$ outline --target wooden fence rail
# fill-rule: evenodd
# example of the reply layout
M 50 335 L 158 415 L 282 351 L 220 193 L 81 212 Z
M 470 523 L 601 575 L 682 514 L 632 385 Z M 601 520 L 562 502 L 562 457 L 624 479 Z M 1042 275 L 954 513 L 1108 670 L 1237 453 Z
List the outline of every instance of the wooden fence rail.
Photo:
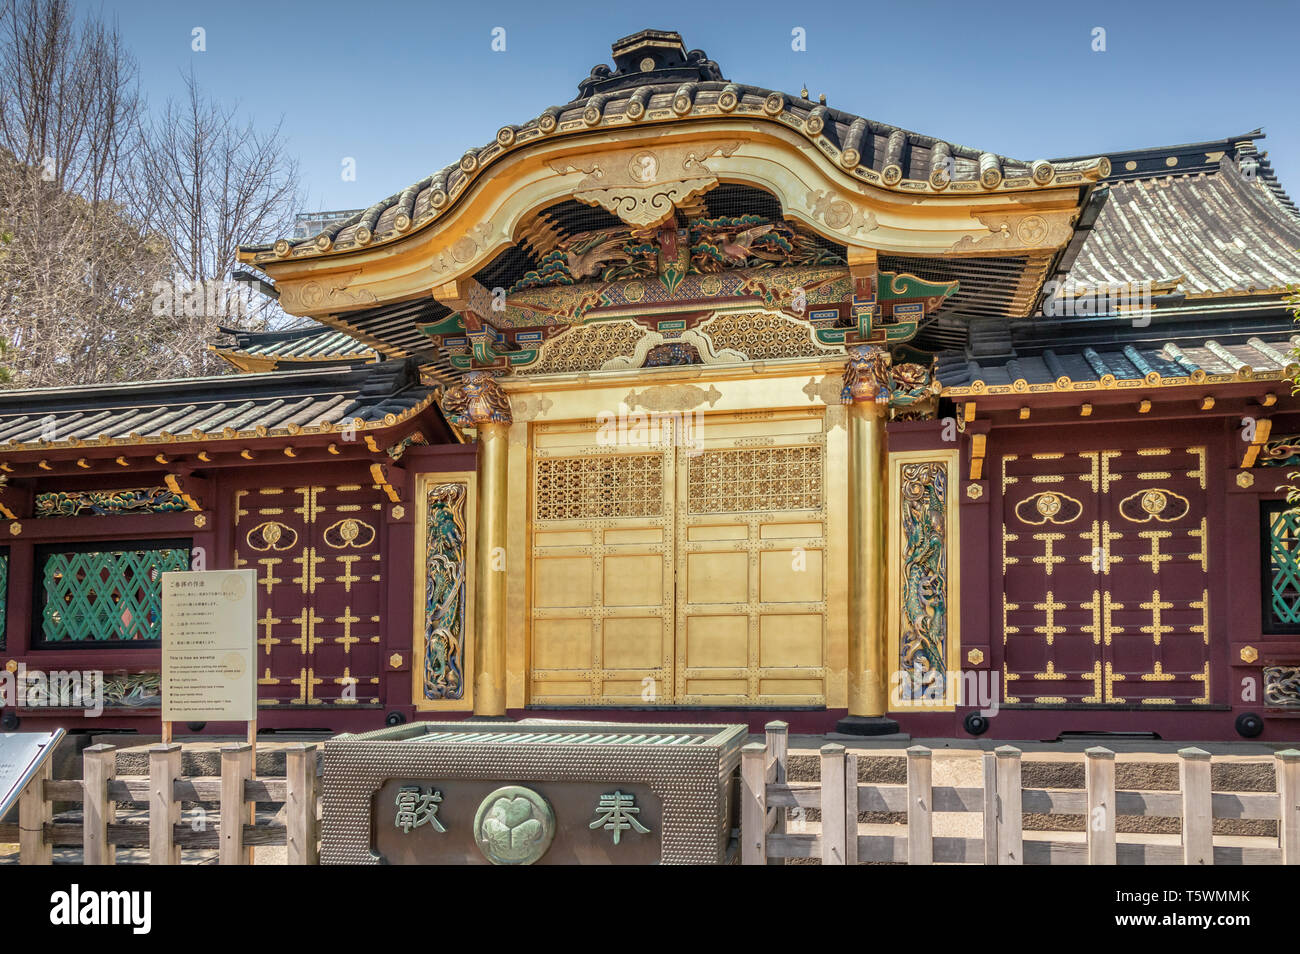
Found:
M 317 809 L 319 798 L 314 744 L 297 744 L 286 747 L 286 778 L 253 779 L 253 749 L 246 743 L 235 743 L 221 747 L 221 776 L 182 778 L 180 744 L 158 744 L 149 749 L 149 776 L 119 778 L 116 773 L 116 749 L 110 745 L 93 745 L 83 751 L 83 779 L 53 781 L 48 760 L 42 772 L 31 780 L 19 802 L 19 825 L 0 825 L 0 841 L 19 841 L 21 865 L 52 864 L 52 847 L 81 846 L 85 865 L 114 864 L 117 847 L 148 848 L 150 864 L 180 864 L 182 849 L 216 849 L 220 864 L 252 864 L 252 847 L 285 845 L 288 865 L 318 864 L 319 855 Z M 218 804 L 220 809 L 198 825 L 181 821 L 182 803 Z M 83 810 L 82 824 L 55 823 L 53 802 L 80 802 Z M 255 803 L 284 806 L 285 823 L 256 823 Z M 147 807 L 148 821 L 118 822 L 117 811 L 123 804 Z
M 1211 755 L 1195 747 L 1179 750 L 1180 791 L 1116 791 L 1114 753 L 1098 746 L 1084 752 L 1086 788 L 1082 791 L 1022 788 L 1020 750 L 1006 745 L 984 755 L 981 787 L 935 786 L 932 782 L 932 752 L 921 745 L 906 749 L 906 784 L 859 784 L 856 756 L 833 742 L 820 748 L 820 781 L 791 783 L 787 776 L 787 729 L 783 723 L 768 724 L 766 742 L 745 745 L 741 763 L 741 860 L 743 864 L 782 864 L 788 858 L 820 858 L 823 864 L 852 864 L 860 862 L 1034 864 L 1300 864 L 1300 750 L 1276 752 L 1276 793 L 1211 792 Z M 1269 819 L 1278 822 L 1278 847 L 1237 847 L 1213 843 L 1213 819 Z M 1180 845 L 1117 840 L 1117 816 L 1171 817 L 1181 819 Z M 1053 831 L 1026 840 L 1022 825 L 1024 813 L 1084 815 L 1086 840 L 1066 840 Z M 934 812 L 982 813 L 982 838 L 933 835 Z M 884 825 L 859 826 L 861 812 L 905 813 L 907 820 L 894 834 Z M 820 811 L 820 822 L 805 821 L 808 810 Z

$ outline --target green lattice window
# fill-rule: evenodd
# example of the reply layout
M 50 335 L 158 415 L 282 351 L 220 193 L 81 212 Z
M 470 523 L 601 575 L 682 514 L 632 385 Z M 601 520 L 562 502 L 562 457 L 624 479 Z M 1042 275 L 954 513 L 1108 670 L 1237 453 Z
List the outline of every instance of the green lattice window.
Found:
M 115 548 L 58 546 L 43 548 L 38 553 L 38 605 L 41 610 L 35 642 L 41 647 L 65 647 L 157 644 L 161 636 L 161 574 L 166 571 L 190 569 L 189 541 L 149 541 L 113 544 Z
M 1264 543 L 1263 564 L 1263 628 L 1266 633 L 1300 633 L 1300 513 L 1292 512 L 1284 501 L 1262 503 L 1262 535 Z

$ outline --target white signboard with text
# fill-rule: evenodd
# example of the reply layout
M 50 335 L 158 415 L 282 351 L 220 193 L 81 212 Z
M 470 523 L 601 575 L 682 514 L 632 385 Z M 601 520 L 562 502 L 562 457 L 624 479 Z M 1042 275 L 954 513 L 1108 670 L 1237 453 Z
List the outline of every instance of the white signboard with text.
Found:
M 255 627 L 256 623 L 256 577 L 253 569 L 167 572 L 162 574 L 162 718 L 163 722 L 190 722 L 253 721 L 256 717 Z

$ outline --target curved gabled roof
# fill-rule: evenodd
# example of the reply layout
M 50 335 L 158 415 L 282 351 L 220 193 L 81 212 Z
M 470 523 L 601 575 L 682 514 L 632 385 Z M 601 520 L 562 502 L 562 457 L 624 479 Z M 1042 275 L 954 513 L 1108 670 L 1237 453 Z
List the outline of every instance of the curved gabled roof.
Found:
M 326 255 L 402 238 L 437 219 L 455 204 L 470 182 L 505 155 L 542 138 L 586 133 L 598 129 L 729 116 L 784 125 L 801 132 L 848 175 L 878 188 L 914 194 L 1014 192 L 1095 181 L 1110 172 L 1105 157 L 1058 162 L 1018 160 L 879 123 L 807 98 L 726 80 L 717 65 L 698 50 L 687 52 L 677 32 L 647 30 L 621 39 L 613 45 L 614 68 L 599 64 L 579 86 L 579 96 L 564 105 L 552 106 L 524 124 L 503 126 L 492 144 L 467 150 L 460 160 L 305 241 L 280 240 L 270 245 L 243 246 L 244 257 L 256 261 Z

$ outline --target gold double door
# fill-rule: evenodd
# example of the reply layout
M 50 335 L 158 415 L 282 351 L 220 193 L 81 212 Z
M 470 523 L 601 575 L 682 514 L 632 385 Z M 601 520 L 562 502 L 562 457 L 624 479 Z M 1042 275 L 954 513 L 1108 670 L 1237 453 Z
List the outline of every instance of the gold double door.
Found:
M 761 411 L 690 419 L 686 427 L 634 421 L 626 431 L 576 423 L 534 425 L 532 440 L 530 576 L 531 621 L 529 702 L 548 705 L 719 705 L 823 706 L 827 700 L 825 437 L 821 412 Z M 655 442 L 666 430 L 674 438 Z

